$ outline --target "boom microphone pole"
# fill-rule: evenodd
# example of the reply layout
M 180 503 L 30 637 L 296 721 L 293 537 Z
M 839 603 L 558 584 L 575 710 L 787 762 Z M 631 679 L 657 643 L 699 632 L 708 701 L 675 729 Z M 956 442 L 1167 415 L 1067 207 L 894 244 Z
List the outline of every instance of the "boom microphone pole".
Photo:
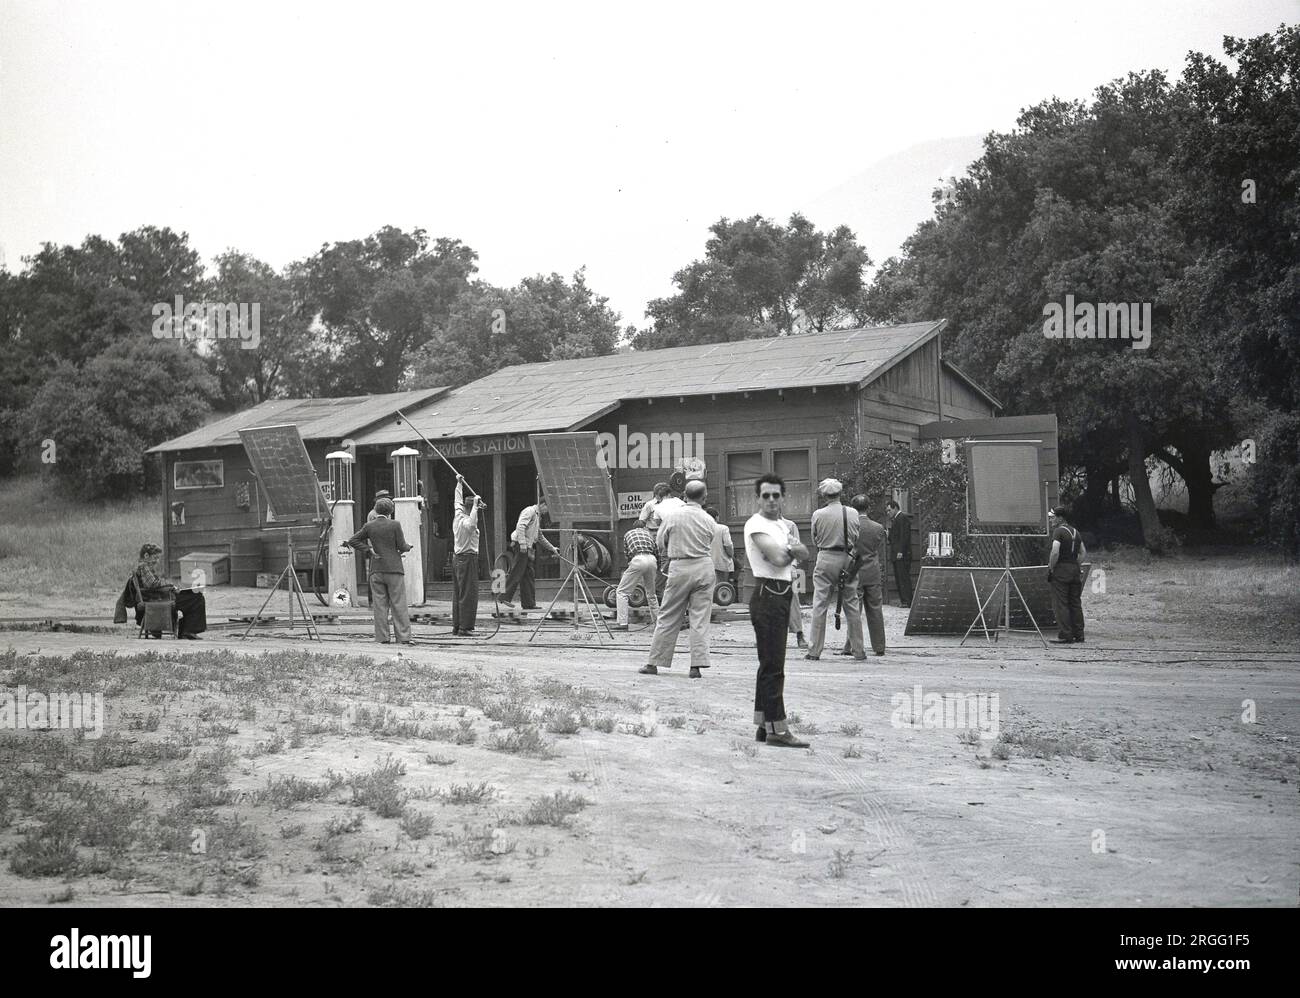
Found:
M 401 410 L 395 410 L 396 423 L 400 426 L 404 423 L 433 451 L 434 455 L 442 460 L 451 470 L 457 478 L 463 478 L 455 467 L 437 447 L 414 426 Z M 487 509 L 486 502 L 473 489 L 466 480 L 465 486 L 473 497 L 479 499 L 480 509 Z

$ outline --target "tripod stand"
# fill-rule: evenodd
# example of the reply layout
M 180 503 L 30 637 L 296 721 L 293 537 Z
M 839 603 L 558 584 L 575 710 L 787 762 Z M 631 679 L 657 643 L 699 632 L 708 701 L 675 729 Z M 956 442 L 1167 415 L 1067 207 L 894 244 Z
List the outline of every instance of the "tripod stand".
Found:
M 579 628 L 579 612 L 580 602 L 585 605 L 592 619 L 592 624 L 596 631 L 597 637 L 601 637 L 601 629 L 614 642 L 614 637 L 604 617 L 596 610 L 597 604 L 584 577 L 588 572 L 578 562 L 578 546 L 577 537 L 575 533 L 570 540 L 570 550 L 572 560 L 558 554 L 560 560 L 570 565 L 569 572 L 559 586 L 555 595 L 537 623 L 528 640 L 533 640 L 567 586 L 572 582 L 574 606 L 573 628 L 576 636 Z
M 295 597 L 309 638 L 318 641 L 322 640 L 320 633 L 306 605 L 305 594 L 295 570 L 292 528 L 287 528 L 286 536 L 287 546 L 287 563 L 265 601 L 250 621 L 242 637 L 247 638 L 253 627 L 263 620 L 263 614 L 276 592 L 288 576 L 289 624 L 290 632 L 295 628 L 294 613 Z
M 978 622 L 982 626 L 987 642 L 995 641 L 1004 632 L 1009 633 L 1015 629 L 1011 627 L 1011 588 L 1014 588 L 1024 610 L 1045 648 L 1047 643 L 1011 570 L 1010 557 L 1010 536 L 1005 538 L 1005 563 L 1002 571 L 992 588 L 987 598 L 981 601 L 973 572 L 970 577 L 978 608 L 976 618 L 972 620 L 959 646 L 963 646 Z M 1000 625 L 996 620 L 991 632 L 984 612 L 997 595 L 1003 596 L 1002 616 Z

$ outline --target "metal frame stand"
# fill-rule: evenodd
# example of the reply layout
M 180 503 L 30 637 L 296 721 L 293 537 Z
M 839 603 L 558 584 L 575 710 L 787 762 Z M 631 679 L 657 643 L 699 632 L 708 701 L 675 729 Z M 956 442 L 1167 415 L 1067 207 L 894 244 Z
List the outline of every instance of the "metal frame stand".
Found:
M 287 575 L 289 579 L 288 593 L 289 603 L 289 628 L 292 632 L 295 626 L 294 615 L 294 600 L 296 596 L 309 638 L 318 641 L 322 640 L 319 630 L 306 605 L 305 593 L 298 578 L 294 565 L 292 531 L 292 527 L 287 529 L 288 562 L 265 601 L 251 620 L 241 638 L 247 638 L 255 625 L 262 621 L 264 612 Z
M 968 628 L 959 646 L 963 646 L 978 622 L 981 626 L 987 642 L 991 643 L 997 640 L 1002 633 L 1009 633 L 1015 630 L 1021 630 L 1028 633 L 1028 629 L 1017 629 L 1011 627 L 1010 620 L 1011 605 L 1010 598 L 1010 588 L 1014 587 L 1024 609 L 1045 648 L 1048 644 L 1041 631 L 1011 571 L 1010 558 L 1010 535 L 1005 540 L 1005 561 L 1003 570 L 988 597 L 981 603 L 973 572 L 969 576 L 978 606 L 977 615 Z M 984 612 L 1000 590 L 1004 596 L 1003 615 L 1003 623 L 995 625 L 991 633 Z
M 535 638 L 542 625 L 548 618 L 555 604 L 567 587 L 572 581 L 574 606 L 573 627 L 575 638 L 579 630 L 580 605 L 585 605 L 590 616 L 598 638 L 603 630 L 613 643 L 615 638 L 602 614 L 596 610 L 597 604 L 584 577 L 589 572 L 578 563 L 576 532 L 570 544 L 571 560 L 559 555 L 561 561 L 567 562 L 570 566 L 569 572 L 559 586 L 555 595 L 537 623 L 529 637 L 530 642 Z

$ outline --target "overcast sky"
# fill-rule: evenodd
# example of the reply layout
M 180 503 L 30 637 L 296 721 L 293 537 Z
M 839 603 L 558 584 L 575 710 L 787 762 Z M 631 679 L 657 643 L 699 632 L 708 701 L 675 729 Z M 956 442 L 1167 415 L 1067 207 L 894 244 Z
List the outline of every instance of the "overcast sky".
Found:
M 480 253 L 480 277 L 504 285 L 536 272 L 588 270 L 588 282 L 632 322 L 641 324 L 646 300 L 671 292 L 671 272 L 702 255 L 708 226 L 719 218 L 810 210 L 883 159 L 894 165 L 915 145 L 1010 128 L 1019 109 L 1053 95 L 1075 99 L 1130 69 L 1163 68 L 1176 76 L 1189 49 L 1219 53 L 1223 34 L 1253 36 L 1298 20 L 1300 0 L 1046 3 L 710 3 L 482 3 L 70 2 L 0 0 L 0 251 L 12 271 L 44 241 L 78 243 L 90 232 L 112 237 L 147 223 L 186 231 L 205 261 L 233 246 L 280 267 L 332 241 L 364 236 L 386 223 L 460 238 Z M 919 223 L 930 204 L 913 184 L 878 195 Z M 896 249 L 898 236 L 859 232 L 877 261 Z

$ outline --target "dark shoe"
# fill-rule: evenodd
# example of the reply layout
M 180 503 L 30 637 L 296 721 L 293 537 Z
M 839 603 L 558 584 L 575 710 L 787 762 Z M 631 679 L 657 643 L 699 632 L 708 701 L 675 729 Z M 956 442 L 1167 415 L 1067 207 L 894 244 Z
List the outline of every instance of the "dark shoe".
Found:
M 1085 639 L 1082 635 L 1073 639 L 1075 643 L 1084 643 Z
M 1058 638 L 1054 639 L 1050 639 L 1050 643 L 1055 644 L 1060 644 L 1064 645 L 1067 644 L 1074 643 L 1073 639 L 1069 638 Z
M 811 660 L 815 661 L 820 660 L 820 656 L 811 654 L 805 654 L 804 659 L 807 660 Z
M 161 640 L 162 636 L 162 631 L 152 631 L 148 632 L 148 636 L 156 640 Z
M 797 647 L 802 648 L 807 648 L 808 646 L 806 641 L 802 634 L 797 634 Z
M 766 742 L 767 738 L 766 726 L 759 725 L 757 729 L 755 739 L 758 742 Z
M 525 610 L 536 610 L 541 607 L 534 605 L 532 606 L 523 606 L 522 609 Z
M 803 741 L 797 738 L 790 732 L 776 732 L 768 734 L 766 740 L 767 744 L 785 747 L 800 748 L 806 748 L 810 747 L 808 742 Z
M 461 636 L 471 637 L 475 636 L 476 632 L 475 628 L 470 628 L 466 629 L 462 628 L 460 632 Z
M 886 652 L 882 651 L 878 651 L 873 653 L 874 655 L 882 657 L 885 656 Z
M 637 671 L 641 674 L 652 675 L 658 675 L 658 670 L 656 666 L 652 664 L 647 664 Z
M 689 678 L 693 679 L 697 679 L 702 678 L 701 670 L 697 667 L 691 667 L 689 674 Z
M 179 638 L 189 640 L 197 640 L 198 636 L 195 634 L 189 633 L 183 633 L 178 636 Z

